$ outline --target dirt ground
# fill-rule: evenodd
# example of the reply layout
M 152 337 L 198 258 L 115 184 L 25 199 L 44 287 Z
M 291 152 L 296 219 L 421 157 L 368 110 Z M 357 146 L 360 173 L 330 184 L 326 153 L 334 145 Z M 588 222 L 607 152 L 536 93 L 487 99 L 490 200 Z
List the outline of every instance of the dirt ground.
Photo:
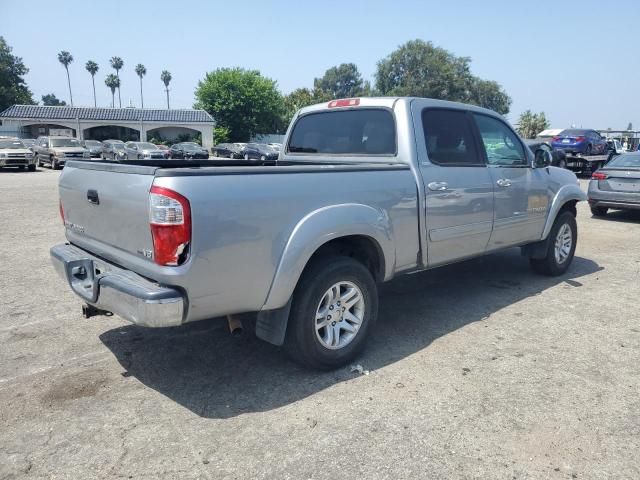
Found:
M 150 330 L 134 327 L 118 317 L 81 318 L 81 303 L 50 267 L 48 248 L 64 240 L 57 202 L 57 171 L 42 170 L 35 173 L 0 171 L 1 230 L 0 275 L 0 478 L 72 478 L 344 479 L 477 478 L 487 479 L 640 478 L 640 214 L 613 212 L 603 219 L 592 218 L 585 203 L 578 206 L 579 241 L 573 266 L 563 278 L 535 276 L 517 249 L 393 281 L 381 289 L 380 319 L 361 364 L 370 374 L 352 373 L 348 367 L 329 373 L 307 371 L 290 362 L 279 349 L 248 336 L 233 339 L 218 319 L 168 330 Z

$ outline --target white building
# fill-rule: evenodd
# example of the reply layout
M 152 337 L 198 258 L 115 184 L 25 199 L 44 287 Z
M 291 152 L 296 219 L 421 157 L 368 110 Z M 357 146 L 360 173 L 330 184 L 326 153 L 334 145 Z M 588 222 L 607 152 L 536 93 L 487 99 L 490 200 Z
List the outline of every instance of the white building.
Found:
M 113 139 L 146 141 L 155 138 L 159 140 L 177 141 L 179 137 L 194 137 L 200 133 L 203 147 L 210 149 L 213 145 L 214 119 L 204 110 L 181 109 L 177 110 L 165 109 L 109 108 L 56 106 L 15 105 L 0 113 L 0 120 L 5 131 L 14 131 L 23 138 L 35 138 L 39 136 L 65 132 L 80 139 L 94 139 L 98 140 Z

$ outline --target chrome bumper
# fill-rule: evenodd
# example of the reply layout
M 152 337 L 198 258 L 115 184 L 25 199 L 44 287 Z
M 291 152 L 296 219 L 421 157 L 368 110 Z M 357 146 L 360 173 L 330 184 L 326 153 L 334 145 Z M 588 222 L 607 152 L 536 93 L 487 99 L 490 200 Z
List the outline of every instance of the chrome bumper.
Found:
M 50 253 L 53 265 L 60 276 L 67 281 L 72 290 L 87 303 L 99 309 L 109 311 L 135 324 L 148 327 L 168 327 L 182 325 L 186 303 L 181 292 L 176 289 L 159 285 L 132 272 L 98 258 L 79 248 L 69 244 L 61 244 L 51 248 Z

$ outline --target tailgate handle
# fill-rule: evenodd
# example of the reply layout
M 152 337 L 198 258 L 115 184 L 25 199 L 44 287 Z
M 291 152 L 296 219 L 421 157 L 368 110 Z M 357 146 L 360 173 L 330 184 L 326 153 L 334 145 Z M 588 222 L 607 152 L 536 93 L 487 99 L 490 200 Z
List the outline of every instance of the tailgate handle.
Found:
M 87 198 L 90 203 L 97 205 L 99 205 L 99 198 L 97 190 L 95 190 L 91 189 L 87 191 Z

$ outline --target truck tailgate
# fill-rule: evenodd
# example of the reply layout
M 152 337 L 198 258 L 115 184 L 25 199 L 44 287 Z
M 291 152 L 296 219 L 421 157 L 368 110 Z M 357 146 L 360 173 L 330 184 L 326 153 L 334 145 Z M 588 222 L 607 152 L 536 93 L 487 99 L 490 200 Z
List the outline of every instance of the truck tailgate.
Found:
M 65 168 L 59 181 L 59 192 L 68 238 L 71 242 L 95 251 L 110 251 L 117 250 L 126 252 L 137 257 L 149 257 L 154 248 L 149 222 L 148 202 L 149 192 L 154 179 L 155 167 L 110 164 L 106 163 L 70 162 Z

